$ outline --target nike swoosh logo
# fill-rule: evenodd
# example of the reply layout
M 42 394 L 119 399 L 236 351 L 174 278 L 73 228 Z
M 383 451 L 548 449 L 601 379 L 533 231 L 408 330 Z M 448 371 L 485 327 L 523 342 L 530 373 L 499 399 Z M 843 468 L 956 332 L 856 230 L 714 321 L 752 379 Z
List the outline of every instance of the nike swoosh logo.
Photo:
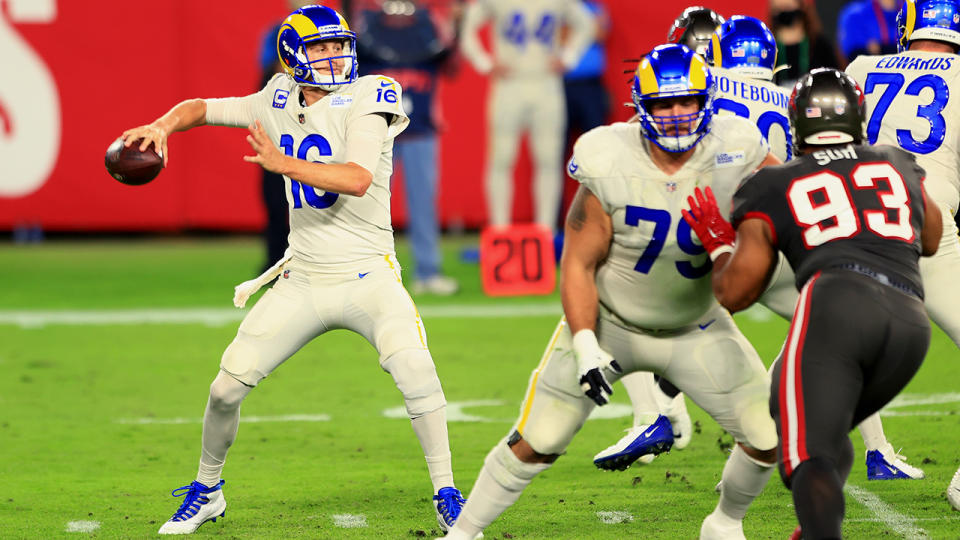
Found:
M 365 277 L 365 276 L 369 274 L 369 272 L 365 273 L 358 273 L 358 277 L 361 279 Z
M 394 83 L 391 81 L 381 81 L 380 84 L 381 87 L 385 87 L 392 86 Z
M 657 431 L 658 427 L 657 426 L 653 426 L 643 433 L 643 436 L 649 438 L 653 433 Z
M 708 327 L 715 322 L 716 319 L 714 319 L 704 324 L 698 324 L 698 325 L 701 330 L 705 330 Z

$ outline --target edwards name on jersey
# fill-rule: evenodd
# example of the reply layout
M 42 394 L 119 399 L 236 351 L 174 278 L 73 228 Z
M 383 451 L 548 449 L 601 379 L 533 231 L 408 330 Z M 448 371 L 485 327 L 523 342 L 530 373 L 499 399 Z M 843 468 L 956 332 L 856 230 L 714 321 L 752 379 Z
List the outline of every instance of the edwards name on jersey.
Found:
M 875 56 L 860 56 L 845 69 L 860 85 L 865 95 L 870 116 L 867 125 L 867 142 L 894 145 L 915 154 L 918 162 L 927 174 L 925 188 L 929 196 L 938 203 L 948 207 L 952 215 L 956 213 L 960 197 L 960 94 L 960 56 L 929 52 L 909 51 L 897 55 Z
M 687 207 L 687 199 L 696 187 L 712 186 L 722 207 L 729 209 L 732 196 L 740 182 L 756 169 L 769 153 L 769 146 L 752 122 L 736 116 L 713 117 L 711 129 L 695 147 L 693 154 L 683 167 L 672 175 L 665 174 L 653 162 L 639 123 L 618 123 L 593 129 L 579 138 L 568 166 L 568 173 L 596 196 L 612 220 L 613 240 L 607 258 L 597 271 L 596 280 L 601 308 L 628 324 L 645 329 L 675 329 L 691 324 L 715 304 L 709 277 L 711 263 L 702 246 L 682 217 L 681 210 Z

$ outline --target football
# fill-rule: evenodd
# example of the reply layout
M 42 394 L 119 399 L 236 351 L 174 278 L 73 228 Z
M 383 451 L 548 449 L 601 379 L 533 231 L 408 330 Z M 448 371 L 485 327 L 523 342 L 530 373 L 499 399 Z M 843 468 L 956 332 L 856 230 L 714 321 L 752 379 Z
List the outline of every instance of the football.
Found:
M 142 152 L 138 149 L 142 139 L 136 141 L 128 147 L 124 146 L 122 137 L 114 141 L 108 148 L 105 155 L 105 165 L 107 170 L 113 178 L 122 183 L 129 185 L 142 185 L 150 182 L 159 174 L 163 167 L 163 161 L 152 145 Z

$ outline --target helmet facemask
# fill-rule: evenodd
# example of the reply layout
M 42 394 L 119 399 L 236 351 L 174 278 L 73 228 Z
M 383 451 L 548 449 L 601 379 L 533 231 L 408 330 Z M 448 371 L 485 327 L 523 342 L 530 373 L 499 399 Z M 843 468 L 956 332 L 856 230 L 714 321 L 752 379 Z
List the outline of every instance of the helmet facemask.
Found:
M 315 87 L 327 91 L 333 91 L 343 85 L 351 83 L 356 78 L 352 76 L 356 71 L 355 40 L 347 38 L 340 40 L 342 51 L 336 55 L 309 61 L 306 49 L 318 41 L 334 42 L 339 40 L 315 40 L 304 44 L 302 52 L 298 52 L 296 57 L 301 62 L 299 67 L 295 69 L 295 79 L 302 85 Z M 337 66 L 337 60 L 342 61 L 342 66 L 338 71 Z
M 706 134 L 711 115 L 706 106 L 708 99 L 712 102 L 712 96 L 708 97 L 700 94 L 681 94 L 674 96 L 665 96 L 641 97 L 634 93 L 632 97 L 642 124 L 644 135 L 655 144 L 663 150 L 676 153 L 683 152 L 690 149 Z M 672 98 L 685 96 L 695 96 L 698 104 L 698 110 L 692 113 L 677 115 L 653 115 L 653 107 L 657 102 Z

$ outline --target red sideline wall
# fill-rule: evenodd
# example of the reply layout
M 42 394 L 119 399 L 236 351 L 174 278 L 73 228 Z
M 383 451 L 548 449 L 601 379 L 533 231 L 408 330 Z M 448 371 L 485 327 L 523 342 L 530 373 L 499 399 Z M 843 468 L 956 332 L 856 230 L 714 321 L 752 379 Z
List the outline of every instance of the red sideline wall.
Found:
M 250 151 L 241 129 L 202 128 L 171 137 L 169 166 L 152 184 L 132 188 L 113 181 L 103 169 L 103 151 L 124 129 L 153 120 L 178 101 L 193 97 L 218 97 L 253 93 L 259 80 L 258 54 L 263 33 L 287 13 L 285 0 L 165 0 L 135 7 L 122 0 L 0 0 L 0 58 L 5 69 L 0 81 L 0 229 L 9 230 L 20 224 L 40 224 L 47 230 L 77 231 L 180 230 L 191 228 L 259 231 L 265 216 L 260 204 L 259 168 L 240 159 Z M 441 135 L 440 212 L 445 225 L 482 226 L 486 215 L 482 184 L 486 149 L 484 118 L 487 83 L 464 62 L 456 77 L 441 82 L 441 108 L 447 127 Z M 609 38 L 607 84 L 611 93 L 614 119 L 625 119 L 630 112 L 619 104 L 629 100 L 624 58 L 635 58 L 660 42 L 682 5 L 628 0 L 605 0 L 613 21 Z M 530 219 L 529 160 L 524 151 L 518 162 L 514 214 L 518 222 Z M 764 17 L 767 4 L 764 0 L 718 0 L 710 6 L 725 15 L 741 13 Z M 402 179 L 395 180 L 394 215 L 397 226 L 405 224 Z

